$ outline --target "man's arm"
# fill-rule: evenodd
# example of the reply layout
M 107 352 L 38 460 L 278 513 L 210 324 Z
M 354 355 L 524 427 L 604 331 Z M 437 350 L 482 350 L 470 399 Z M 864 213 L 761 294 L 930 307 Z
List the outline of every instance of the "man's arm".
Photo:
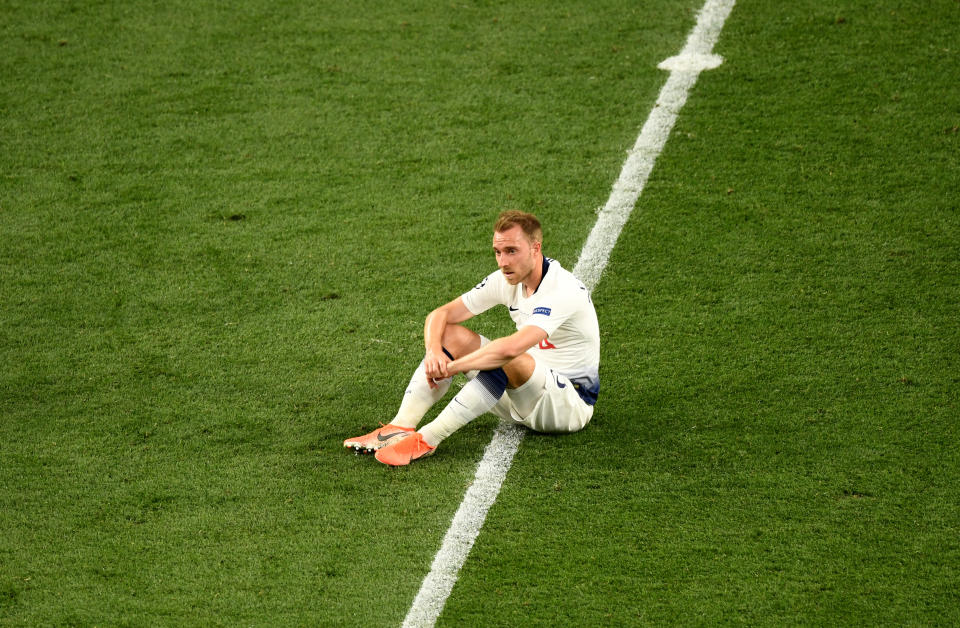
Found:
M 424 363 L 427 376 L 431 388 L 435 387 L 433 380 L 446 377 L 446 365 L 451 359 L 443 352 L 442 339 L 447 325 L 460 323 L 474 316 L 464 304 L 462 298 L 459 297 L 435 309 L 427 316 L 424 326 L 424 334 L 425 352 Z
M 445 364 L 445 370 L 448 375 L 475 370 L 491 370 L 502 366 L 524 353 L 532 347 L 549 336 L 546 331 L 534 325 L 529 325 L 508 336 L 494 340 L 485 346 L 471 353 L 456 360 L 450 361 Z

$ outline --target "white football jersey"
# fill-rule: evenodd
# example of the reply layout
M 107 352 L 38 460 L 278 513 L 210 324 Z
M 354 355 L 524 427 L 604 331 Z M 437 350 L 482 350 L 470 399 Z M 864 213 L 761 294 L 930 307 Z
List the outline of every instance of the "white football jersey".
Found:
M 548 338 L 528 351 L 536 360 L 570 380 L 583 400 L 590 405 L 595 404 L 599 390 L 599 368 L 600 344 L 598 320 L 588 291 L 581 281 L 554 260 L 544 257 L 542 282 L 532 296 L 525 297 L 523 283 L 511 286 L 500 270 L 493 272 L 474 288 L 461 297 L 468 310 L 476 316 L 497 305 L 506 305 L 518 330 L 533 324 L 547 332 Z

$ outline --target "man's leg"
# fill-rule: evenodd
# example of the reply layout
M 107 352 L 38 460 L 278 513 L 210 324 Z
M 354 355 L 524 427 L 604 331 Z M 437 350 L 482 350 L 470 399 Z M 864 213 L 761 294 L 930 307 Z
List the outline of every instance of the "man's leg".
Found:
M 378 450 L 401 438 L 412 434 L 426 412 L 448 392 L 452 377 L 434 381 L 437 387 L 431 387 L 428 382 L 422 360 L 411 378 L 397 413 L 388 424 L 362 436 L 345 440 L 344 446 L 362 452 L 369 452 Z M 450 357 L 465 355 L 479 348 L 483 340 L 480 335 L 460 325 L 448 325 L 441 342 Z
M 428 410 L 446 394 L 449 389 L 452 379 L 435 380 L 436 387 L 430 387 L 425 372 L 424 362 L 421 361 L 411 378 L 401 401 L 400 406 L 395 416 L 389 423 L 402 427 L 415 428 Z
M 417 459 L 431 455 L 440 442 L 461 427 L 478 416 L 493 409 L 505 392 L 507 386 L 523 386 L 528 378 L 535 372 L 536 362 L 530 354 L 523 354 L 500 368 L 478 372 L 457 394 L 436 419 L 410 436 L 401 438 L 376 452 L 376 460 L 392 466 L 404 466 Z
M 479 416 L 491 410 L 501 398 L 507 388 L 518 388 L 527 382 L 534 371 L 536 363 L 533 357 L 524 353 L 500 368 L 488 371 L 481 371 L 462 388 L 436 419 L 419 430 L 428 445 L 435 447 L 455 431 Z
M 446 378 L 442 380 L 435 380 L 436 388 L 430 386 L 426 376 L 423 360 L 410 380 L 399 409 L 391 424 L 411 428 L 416 427 L 427 411 L 446 394 L 450 386 L 452 378 Z M 465 355 L 479 348 L 482 341 L 480 335 L 460 325 L 448 325 L 442 339 L 443 349 L 451 359 Z

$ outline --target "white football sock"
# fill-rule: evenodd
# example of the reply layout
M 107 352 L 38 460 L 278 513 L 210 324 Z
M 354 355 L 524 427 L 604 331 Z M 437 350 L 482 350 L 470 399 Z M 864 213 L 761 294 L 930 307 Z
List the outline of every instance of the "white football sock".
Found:
M 494 407 L 504 393 L 507 379 L 502 369 L 492 371 L 483 371 L 466 383 L 436 419 L 419 430 L 428 445 L 435 447 L 455 431 Z
M 442 380 L 437 380 L 438 388 L 432 388 L 428 385 L 424 364 L 422 361 L 414 373 L 406 390 L 398 412 L 389 424 L 412 428 L 416 427 L 427 411 L 446 394 L 453 378 L 446 378 Z

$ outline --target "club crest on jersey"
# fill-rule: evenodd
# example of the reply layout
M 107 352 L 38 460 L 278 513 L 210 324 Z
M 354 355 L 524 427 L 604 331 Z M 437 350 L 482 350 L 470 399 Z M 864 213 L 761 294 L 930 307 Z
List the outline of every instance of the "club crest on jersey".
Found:
M 538 315 L 538 314 L 546 316 L 550 316 L 551 312 L 551 308 L 547 307 L 538 307 L 533 310 L 533 315 Z

